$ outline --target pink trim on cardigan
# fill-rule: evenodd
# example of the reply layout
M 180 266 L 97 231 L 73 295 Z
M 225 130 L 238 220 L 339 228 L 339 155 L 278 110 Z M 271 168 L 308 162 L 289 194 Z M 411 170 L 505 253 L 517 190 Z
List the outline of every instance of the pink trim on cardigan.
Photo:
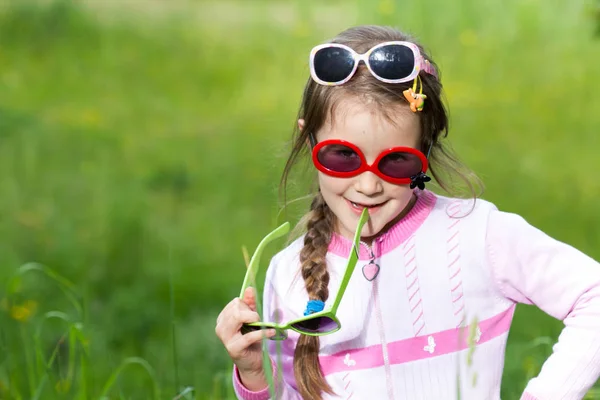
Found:
M 376 239 L 376 244 L 375 249 L 377 249 L 376 256 L 379 257 L 389 252 L 397 247 L 409 238 L 423 223 L 429 215 L 435 205 L 437 198 L 434 193 L 426 190 L 425 191 L 415 190 L 417 196 L 417 200 L 412 209 L 408 212 L 406 216 L 399 221 L 385 233 Z M 333 253 L 342 257 L 347 257 L 350 251 L 352 244 L 351 240 L 334 232 L 328 250 Z M 371 259 L 369 250 L 364 246 L 360 246 L 359 253 L 359 259 L 364 260 Z
M 469 348 L 468 337 L 468 326 L 463 332 L 459 329 L 451 329 L 430 334 L 388 343 L 389 364 L 394 365 L 430 358 L 463 350 Z M 321 367 L 324 375 L 347 371 L 358 370 L 380 367 L 384 365 L 382 346 L 378 344 L 363 348 L 346 350 L 332 355 L 319 357 Z M 480 322 L 476 339 L 478 345 L 487 342 L 509 331 L 515 308 L 514 304 L 504 311 L 486 320 Z

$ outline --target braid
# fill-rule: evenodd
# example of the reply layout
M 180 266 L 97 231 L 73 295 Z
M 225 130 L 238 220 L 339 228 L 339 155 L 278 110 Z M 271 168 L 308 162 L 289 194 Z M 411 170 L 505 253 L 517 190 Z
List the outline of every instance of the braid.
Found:
M 301 273 L 310 300 L 320 300 L 324 302 L 328 299 L 329 294 L 328 285 L 330 279 L 326 261 L 327 250 L 332 234 L 334 218 L 332 213 L 319 192 L 313 200 L 310 211 L 307 217 L 307 231 L 304 238 L 304 246 L 300 253 Z M 331 387 L 327 384 L 320 368 L 318 357 L 320 345 L 318 336 L 300 335 L 294 354 L 294 371 L 297 384 L 302 398 L 320 400 L 322 391 L 333 394 Z

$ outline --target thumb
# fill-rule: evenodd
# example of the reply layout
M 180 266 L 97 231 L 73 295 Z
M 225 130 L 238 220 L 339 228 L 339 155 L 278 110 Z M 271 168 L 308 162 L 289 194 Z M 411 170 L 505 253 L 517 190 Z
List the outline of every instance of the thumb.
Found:
M 253 287 L 249 287 L 245 290 L 242 301 L 253 311 L 256 311 L 256 302 L 255 291 Z

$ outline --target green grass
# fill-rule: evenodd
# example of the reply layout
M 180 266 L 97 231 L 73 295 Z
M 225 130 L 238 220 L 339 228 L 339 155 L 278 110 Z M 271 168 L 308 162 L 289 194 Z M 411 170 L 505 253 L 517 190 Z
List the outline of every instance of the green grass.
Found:
M 111 398 L 135 399 L 172 398 L 188 389 L 187 398 L 211 399 L 230 398 L 230 361 L 213 332 L 218 311 L 237 294 L 245 270 L 240 246 L 255 247 L 259 239 L 287 216 L 278 214 L 277 184 L 307 71 L 307 50 L 350 25 L 366 23 L 392 24 L 417 34 L 441 66 L 452 117 L 450 140 L 462 158 L 486 180 L 486 197 L 504 210 L 520 213 L 533 224 L 598 259 L 600 183 L 596 178 L 600 97 L 600 41 L 597 35 L 597 3 L 576 1 L 547 5 L 539 0 L 496 2 L 439 1 L 431 2 L 367 1 L 345 2 L 183 2 L 89 2 L 80 9 L 59 1 L 36 4 L 16 0 L 0 4 L 0 283 L 0 299 L 5 297 L 0 315 L 0 398 L 92 398 L 109 390 Z M 502 399 L 517 399 L 529 376 L 535 375 L 551 350 L 548 344 L 534 342 L 546 336 L 552 344 L 562 325 L 533 307 L 519 306 L 509 338 Z M 32 262 L 44 264 L 72 286 L 37 270 L 19 273 L 19 266 Z M 298 202 L 288 210 L 287 218 L 295 222 L 308 203 Z M 14 319 L 35 305 L 35 312 L 24 324 Z M 303 180 L 298 181 L 292 196 L 304 194 Z

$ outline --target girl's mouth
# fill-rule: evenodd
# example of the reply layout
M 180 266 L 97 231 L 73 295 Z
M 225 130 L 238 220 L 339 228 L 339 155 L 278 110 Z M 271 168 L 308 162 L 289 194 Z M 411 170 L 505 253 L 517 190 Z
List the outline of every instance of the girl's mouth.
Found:
M 346 200 L 350 207 L 352 211 L 360 215 L 365 207 L 366 208 L 367 208 L 370 215 L 371 215 L 377 212 L 386 202 L 381 203 L 377 204 L 365 204 L 353 202 L 347 199 Z

